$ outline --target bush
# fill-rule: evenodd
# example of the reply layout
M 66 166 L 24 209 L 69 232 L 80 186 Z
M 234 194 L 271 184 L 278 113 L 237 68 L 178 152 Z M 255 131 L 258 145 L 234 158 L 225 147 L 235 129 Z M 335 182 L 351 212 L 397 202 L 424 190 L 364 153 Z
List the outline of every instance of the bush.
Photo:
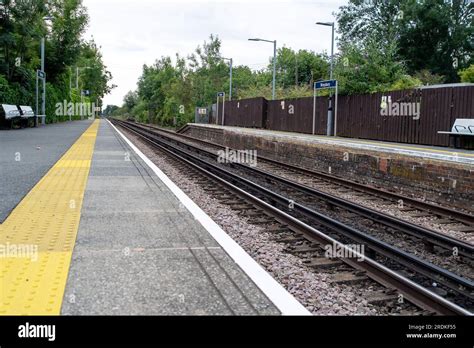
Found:
M 410 89 L 422 86 L 424 84 L 420 80 L 416 78 L 409 75 L 404 75 L 401 77 L 391 85 L 390 90 L 401 90 Z
M 474 64 L 471 64 L 469 67 L 463 70 L 458 73 L 461 79 L 461 82 L 470 83 L 474 83 Z

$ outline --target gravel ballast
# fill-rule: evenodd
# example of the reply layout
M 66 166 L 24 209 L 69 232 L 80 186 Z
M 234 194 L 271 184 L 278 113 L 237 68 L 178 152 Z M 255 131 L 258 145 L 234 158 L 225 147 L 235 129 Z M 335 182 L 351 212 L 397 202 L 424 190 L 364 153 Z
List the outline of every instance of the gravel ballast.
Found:
M 300 258 L 285 251 L 285 245 L 274 240 L 271 232 L 266 231 L 265 226 L 249 224 L 249 220 L 211 196 L 201 187 L 190 179 L 188 174 L 182 172 L 165 156 L 150 147 L 136 136 L 122 128 L 122 130 L 133 143 L 197 204 L 229 235 L 299 301 L 312 313 L 318 315 L 386 315 L 388 310 L 381 306 L 375 306 L 368 303 L 366 294 L 372 290 L 372 286 L 365 288 L 354 285 L 330 283 L 329 279 L 332 274 L 324 271 L 314 270 L 306 266 Z M 376 283 L 370 282 L 376 288 L 381 288 Z

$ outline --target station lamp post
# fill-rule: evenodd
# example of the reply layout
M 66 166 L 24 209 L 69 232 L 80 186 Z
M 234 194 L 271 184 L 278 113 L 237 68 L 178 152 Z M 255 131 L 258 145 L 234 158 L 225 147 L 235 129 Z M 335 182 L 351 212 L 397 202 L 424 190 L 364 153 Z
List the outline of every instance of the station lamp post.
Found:
M 316 22 L 316 25 L 328 26 L 332 28 L 331 54 L 330 69 L 330 80 L 334 79 L 333 78 L 334 53 L 334 41 L 335 23 L 333 22 Z M 332 91 L 330 94 L 328 111 L 327 120 L 327 135 L 329 136 L 333 135 L 334 121 L 333 116 L 332 95 Z
M 233 66 L 233 59 L 231 58 L 220 57 L 222 58 L 220 59 L 227 60 L 230 62 L 230 78 L 229 95 L 229 101 L 233 100 L 232 99 L 232 90 Z
M 272 99 L 275 100 L 276 77 L 276 58 L 277 48 L 276 50 L 277 45 L 277 41 L 275 40 L 268 40 L 257 38 L 252 38 L 247 40 L 252 41 L 260 41 L 272 43 L 274 44 L 274 48 L 273 65 L 273 74 L 272 93 Z
M 79 74 L 80 70 L 92 69 L 91 67 L 87 66 L 85 67 L 76 67 L 76 89 L 79 89 L 79 85 L 78 80 L 79 82 Z
M 41 70 L 43 90 L 42 91 L 42 103 L 41 108 L 42 122 L 43 126 L 46 122 L 46 85 L 45 64 L 45 37 L 42 37 L 41 40 L 40 50 L 41 56 Z M 43 19 L 45 22 L 47 21 L 51 21 L 54 19 L 50 16 L 44 16 Z M 37 95 L 38 93 L 38 87 L 37 89 Z M 37 96 L 37 101 L 38 99 L 38 94 Z M 37 113 L 38 115 L 38 111 L 37 109 Z
M 81 103 L 82 105 L 84 97 L 82 89 L 82 83 L 81 85 L 81 89 L 79 92 L 79 74 L 81 70 L 92 69 L 92 67 L 86 66 L 84 67 L 76 67 L 76 88 L 79 93 L 80 93 Z M 83 118 L 82 113 L 81 115 L 81 121 Z

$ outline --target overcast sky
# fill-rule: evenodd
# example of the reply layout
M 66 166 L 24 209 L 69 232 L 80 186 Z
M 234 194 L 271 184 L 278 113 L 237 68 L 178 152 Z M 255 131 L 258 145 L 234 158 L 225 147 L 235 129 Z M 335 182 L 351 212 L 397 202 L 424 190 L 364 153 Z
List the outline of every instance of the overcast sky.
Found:
M 331 33 L 330 27 L 316 26 L 315 21 L 334 21 L 333 13 L 347 0 L 296 0 L 292 1 L 274 0 L 243 0 L 235 1 L 175 0 L 84 0 L 84 4 L 88 9 L 90 24 L 84 39 L 88 39 L 92 36 L 101 48 L 106 66 L 113 76 L 113 81 L 118 87 L 105 97 L 104 105 L 110 104 L 121 105 L 125 94 L 130 90 L 134 90 L 144 64 L 151 64 L 162 56 L 174 57 L 176 53 L 186 57 L 212 33 L 218 35 L 222 42 L 221 52 L 223 56 L 232 57 L 235 65 L 247 65 L 253 69 L 258 69 L 266 66 L 272 54 L 272 43 L 246 41 L 248 38 L 255 37 L 271 40 L 276 39 L 279 47 L 284 45 L 296 49 L 309 49 L 317 52 L 330 51 Z

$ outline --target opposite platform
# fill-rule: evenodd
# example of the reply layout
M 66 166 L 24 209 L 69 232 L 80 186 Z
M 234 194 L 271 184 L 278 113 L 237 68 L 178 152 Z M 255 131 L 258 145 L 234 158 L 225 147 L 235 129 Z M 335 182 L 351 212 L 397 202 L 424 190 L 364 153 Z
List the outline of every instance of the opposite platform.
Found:
M 414 145 L 329 137 L 259 129 L 199 124 L 190 124 L 180 130 L 182 134 L 209 141 L 231 148 L 245 150 L 257 150 L 259 157 L 266 157 L 334 176 L 381 188 L 404 195 L 452 207 L 474 212 L 474 151 Z
M 474 166 L 474 150 L 454 149 L 446 147 L 416 145 L 401 143 L 379 141 L 337 137 L 331 137 L 319 135 L 315 135 L 251 128 L 223 126 L 210 124 L 197 124 L 191 123 L 190 126 L 199 127 L 204 127 L 221 130 L 226 130 L 234 133 L 273 139 L 273 141 L 292 142 L 300 143 L 310 145 L 318 145 L 333 146 L 351 149 L 356 149 L 384 153 L 388 156 L 391 154 L 396 155 L 404 155 L 409 157 L 443 161 Z M 187 132 L 184 128 L 183 132 Z

